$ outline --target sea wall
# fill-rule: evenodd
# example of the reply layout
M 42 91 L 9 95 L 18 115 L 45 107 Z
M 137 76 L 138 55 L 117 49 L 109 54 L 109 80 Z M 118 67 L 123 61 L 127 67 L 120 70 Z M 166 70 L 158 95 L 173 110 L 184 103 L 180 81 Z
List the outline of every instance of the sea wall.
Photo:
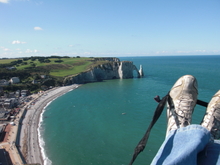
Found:
M 96 66 L 92 68 L 87 71 L 83 72 L 73 76 L 71 76 L 65 79 L 64 82 L 65 85 L 77 83 L 75 84 L 81 84 L 85 83 L 101 81 L 105 80 L 116 79 L 124 79 L 133 78 L 133 71 L 136 71 L 139 78 L 140 76 L 140 74 L 138 70 L 134 64 L 133 66 L 133 62 L 129 61 L 122 61 L 122 62 L 117 58 L 95 58 L 95 60 L 100 61 L 108 61 L 107 63 Z

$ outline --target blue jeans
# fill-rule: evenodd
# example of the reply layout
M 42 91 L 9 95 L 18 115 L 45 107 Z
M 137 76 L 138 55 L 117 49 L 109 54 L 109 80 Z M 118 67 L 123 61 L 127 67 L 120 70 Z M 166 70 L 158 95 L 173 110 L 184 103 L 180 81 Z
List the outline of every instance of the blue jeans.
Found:
M 189 125 L 189 126 L 170 131 L 168 135 L 153 160 L 151 164 L 152 165 L 208 165 L 213 165 L 220 164 L 220 160 L 219 156 L 220 152 L 220 141 L 218 140 L 212 140 L 212 138 L 210 132 L 205 128 L 200 125 Z

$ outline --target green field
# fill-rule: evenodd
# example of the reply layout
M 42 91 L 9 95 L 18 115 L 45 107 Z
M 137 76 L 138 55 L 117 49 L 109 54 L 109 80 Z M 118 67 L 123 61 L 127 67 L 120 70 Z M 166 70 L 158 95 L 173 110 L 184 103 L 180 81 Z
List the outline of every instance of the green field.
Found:
M 41 90 L 46 90 L 51 87 L 58 86 L 69 85 L 69 80 L 75 75 L 92 69 L 97 66 L 106 63 L 110 63 L 104 59 L 87 58 L 77 57 L 71 57 L 63 56 L 65 57 L 57 56 L 52 56 L 50 57 L 30 57 L 14 59 L 0 59 L 0 75 L 1 79 L 9 80 L 12 77 L 19 77 L 21 83 L 17 84 L 12 84 L 4 87 L 5 91 L 11 92 L 24 89 L 28 90 L 32 92 L 37 92 Z M 15 69 L 10 67 L 15 67 Z
M 18 60 L 16 59 L 0 59 L 0 64 L 8 64 L 12 62 L 13 61 Z
M 77 64 L 78 63 L 69 64 L 64 66 L 68 66 L 68 69 L 59 69 L 51 70 L 50 75 L 59 77 L 63 77 L 71 75 L 74 75 L 82 72 L 87 70 L 91 66 L 92 62 L 88 61 L 84 61 L 82 62 L 81 60 L 81 62 Z
M 13 66 L 18 70 L 23 70 L 28 69 L 34 66 L 35 68 L 37 67 L 46 69 L 49 73 L 49 75 L 57 77 L 65 77 L 70 75 L 74 75 L 82 72 L 87 70 L 93 66 L 104 63 L 104 61 L 100 61 L 96 62 L 92 61 L 94 59 L 92 58 L 49 58 L 50 62 L 48 63 L 43 63 L 41 62 L 37 59 L 33 61 L 31 59 L 27 60 L 23 60 L 24 61 L 20 64 Z M 0 62 L 0 64 L 8 64 L 14 61 L 17 61 L 18 59 L 1 59 Z M 62 60 L 62 62 L 55 62 L 58 60 Z M 21 61 L 22 59 L 22 58 L 20 59 Z

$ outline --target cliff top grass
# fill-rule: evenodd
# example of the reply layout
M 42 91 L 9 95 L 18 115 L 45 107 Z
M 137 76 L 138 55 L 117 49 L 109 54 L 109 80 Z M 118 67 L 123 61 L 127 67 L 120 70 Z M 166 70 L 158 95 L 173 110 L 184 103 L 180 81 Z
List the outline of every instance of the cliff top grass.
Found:
M 0 64 L 8 64 L 12 62 L 13 61 L 18 60 L 16 59 L 0 59 Z
M 0 59 L 0 64 L 14 64 L 13 66 L 18 70 L 33 70 L 37 68 L 39 69 L 46 70 L 49 74 L 49 75 L 57 77 L 64 77 L 77 74 L 85 71 L 98 65 L 106 63 L 106 61 L 97 61 L 92 58 L 66 58 L 58 57 L 60 58 L 44 58 L 46 57 L 39 58 L 35 58 L 7 59 Z

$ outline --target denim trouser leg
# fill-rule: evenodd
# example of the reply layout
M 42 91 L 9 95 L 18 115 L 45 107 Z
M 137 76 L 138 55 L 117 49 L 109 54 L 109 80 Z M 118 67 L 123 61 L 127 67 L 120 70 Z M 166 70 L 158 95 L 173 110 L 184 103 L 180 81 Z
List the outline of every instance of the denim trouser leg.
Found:
M 189 125 L 189 126 L 177 129 L 177 130 L 170 131 L 169 135 L 166 138 L 152 162 L 151 165 L 197 165 L 197 157 L 198 153 L 202 151 L 210 141 L 211 137 L 210 132 L 206 129 L 203 127 L 199 125 Z
M 220 141 L 218 140 L 213 140 L 215 141 L 210 141 L 206 146 L 203 151 L 201 151 L 198 155 L 198 165 L 219 165 L 220 163 Z

